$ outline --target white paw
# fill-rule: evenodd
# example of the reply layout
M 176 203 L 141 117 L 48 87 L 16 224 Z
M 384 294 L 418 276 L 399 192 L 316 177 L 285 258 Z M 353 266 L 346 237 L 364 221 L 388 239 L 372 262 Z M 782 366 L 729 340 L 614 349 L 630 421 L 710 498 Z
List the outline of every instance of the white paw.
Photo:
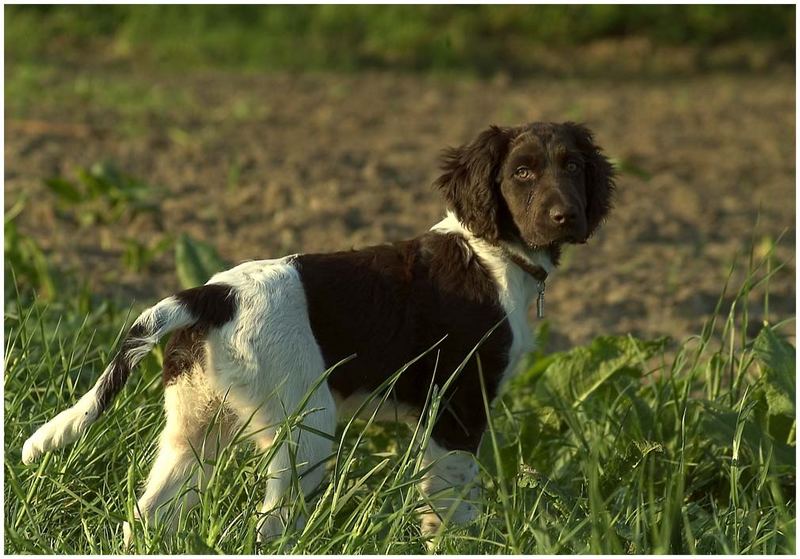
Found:
M 258 530 L 257 539 L 258 543 L 266 543 L 282 535 L 285 528 L 285 524 L 279 515 L 275 513 L 271 513 L 264 516 L 261 520 L 258 526 Z
M 123 550 L 126 551 L 129 549 L 132 543 L 133 531 L 129 523 L 126 520 L 123 524 Z
M 434 513 L 427 513 L 422 515 L 421 524 L 421 532 L 425 542 L 426 549 L 428 553 L 434 553 L 438 545 L 438 534 L 441 529 L 442 523 L 438 515 Z
M 23 446 L 22 453 L 22 460 L 23 464 L 28 465 L 34 462 L 41 456 L 42 452 L 40 447 L 34 442 L 34 437 L 29 437 L 25 442 Z
M 428 553 L 434 553 L 439 545 L 440 535 L 443 529 L 443 518 L 447 519 L 448 523 L 447 525 L 453 528 L 471 523 L 479 516 L 481 509 L 470 502 L 449 499 L 442 500 L 437 503 L 440 514 L 433 512 L 426 512 L 421 515 L 421 531 Z M 451 508 L 454 504 L 456 508 Z

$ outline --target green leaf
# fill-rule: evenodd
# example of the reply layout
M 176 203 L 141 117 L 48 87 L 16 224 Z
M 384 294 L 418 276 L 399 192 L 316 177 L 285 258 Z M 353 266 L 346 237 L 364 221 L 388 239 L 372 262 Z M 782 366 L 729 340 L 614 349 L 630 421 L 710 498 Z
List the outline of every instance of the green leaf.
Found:
M 767 401 L 770 415 L 784 414 L 794 417 L 796 412 L 795 348 L 786 340 L 777 336 L 770 327 L 765 326 L 758 335 L 754 343 L 754 351 L 761 364 Z
M 734 439 L 739 435 L 741 441 L 753 455 L 758 456 L 760 452 L 772 446 L 776 465 L 794 467 L 795 462 L 794 449 L 781 441 L 776 441 L 757 424 L 749 418 L 744 418 L 737 412 L 710 401 L 700 401 L 703 406 L 702 421 L 700 432 L 704 433 L 712 441 L 725 448 L 732 448 Z
M 612 495 L 614 491 L 623 486 L 632 475 L 633 470 L 641 466 L 651 453 L 663 453 L 664 449 L 660 443 L 649 440 L 633 440 L 624 445 L 620 444 L 614 453 L 610 455 L 604 465 L 600 480 L 601 490 L 604 496 Z
M 213 274 L 229 267 L 227 263 L 221 259 L 213 246 L 207 243 L 191 239 L 188 235 L 184 234 L 177 240 L 175 252 L 176 270 L 180 284 L 184 288 L 189 288 L 204 284 Z
M 93 177 L 101 181 L 107 185 L 122 189 L 124 188 L 128 180 L 114 165 L 108 162 L 95 162 L 87 172 Z
M 537 470 L 526 464 L 521 464 L 517 476 L 517 485 L 522 488 L 527 488 L 539 491 L 543 499 L 562 515 L 568 515 L 578 507 L 583 508 L 578 497 Z
M 33 238 L 19 232 L 13 220 L 6 220 L 4 224 L 4 253 L 6 268 L 6 281 L 9 286 L 15 279 L 21 285 L 31 287 L 36 290 L 41 298 L 50 299 L 56 292 L 56 283 L 46 257 Z
M 516 475 L 519 465 L 520 455 L 518 442 L 516 438 L 505 435 L 500 432 L 496 432 L 497 448 L 493 448 L 493 443 L 490 436 L 484 437 L 478 453 L 482 461 L 490 475 L 495 478 L 500 475 L 501 469 L 504 476 Z
M 89 198 L 94 199 L 100 197 L 107 197 L 109 190 L 114 186 L 101 176 L 98 176 L 85 169 L 79 169 L 77 173 L 80 181 L 86 188 Z
M 84 197 L 84 195 L 78 187 L 71 181 L 58 177 L 53 177 L 44 180 L 44 184 L 61 200 L 70 203 L 78 203 L 82 201 Z
M 135 272 L 140 272 L 152 263 L 152 261 L 166 251 L 172 242 L 172 239 L 168 236 L 161 236 L 147 243 L 142 242 L 134 238 L 124 238 L 125 246 L 122 257 L 123 265 L 129 270 Z
M 189 549 L 189 553 L 199 555 L 218 555 L 222 553 L 219 550 L 211 546 L 195 531 L 191 531 L 183 536 L 187 538 L 187 548 Z
M 654 355 L 662 351 L 667 342 L 667 337 L 651 341 L 638 340 L 632 337 L 617 337 L 608 336 L 595 339 L 589 346 L 576 348 L 568 352 L 559 354 L 548 366 L 536 388 L 540 400 L 547 401 L 556 395 L 575 409 L 618 374 L 640 376 L 643 372 L 641 364 Z

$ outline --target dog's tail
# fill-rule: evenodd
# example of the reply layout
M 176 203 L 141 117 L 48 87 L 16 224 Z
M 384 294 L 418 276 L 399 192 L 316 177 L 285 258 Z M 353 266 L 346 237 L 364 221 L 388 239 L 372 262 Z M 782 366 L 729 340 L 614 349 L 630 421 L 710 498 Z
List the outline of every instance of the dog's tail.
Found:
M 133 368 L 147 355 L 163 336 L 175 330 L 194 325 L 209 327 L 219 327 L 232 319 L 236 309 L 234 288 L 225 284 L 213 283 L 183 291 L 165 299 L 142 313 L 133 324 L 123 341 L 119 351 L 91 389 L 72 407 L 63 411 L 39 428 L 24 444 L 22 452 L 22 462 L 29 465 L 45 452 L 62 447 L 78 438 L 107 409 L 126 382 Z

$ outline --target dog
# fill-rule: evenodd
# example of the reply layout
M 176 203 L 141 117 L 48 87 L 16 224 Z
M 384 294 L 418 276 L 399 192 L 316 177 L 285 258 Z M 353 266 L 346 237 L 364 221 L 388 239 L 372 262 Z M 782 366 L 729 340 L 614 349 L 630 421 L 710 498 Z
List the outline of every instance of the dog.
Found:
M 117 354 L 90 390 L 77 403 L 39 428 L 24 444 L 22 458 L 25 464 L 76 439 L 108 408 L 139 361 L 168 333 L 173 333 L 165 349 L 163 372 L 166 422 L 156 458 L 136 510 L 136 517 L 150 523 L 162 521 L 160 506 L 173 499 L 192 474 L 199 457 L 207 479 L 218 449 L 203 444 L 216 411 L 222 406 L 227 410 L 210 435 L 229 442 L 236 425 L 247 420 L 251 440 L 262 450 L 272 446 L 292 410 L 305 410 L 304 429 L 290 427 L 269 465 L 266 493 L 259 515 L 258 536 L 262 542 L 285 531 L 294 471 L 299 474 L 302 494 L 309 495 L 323 480 L 324 468 L 316 467 L 330 457 L 334 442 L 320 433 L 335 434 L 337 414 L 350 414 L 376 390 L 390 385 L 389 416 L 415 420 L 425 413 L 432 387 L 445 389 L 423 460 L 426 474 L 420 488 L 429 505 L 422 515 L 421 532 L 430 539 L 440 531 L 443 517 L 465 524 L 478 514 L 478 506 L 462 496 L 478 492 L 476 453 L 487 424 L 484 401 L 492 401 L 534 343 L 527 317 L 534 299 L 542 316 L 545 280 L 558 264 L 562 244 L 584 242 L 602 225 L 612 205 L 616 171 L 583 124 L 538 122 L 515 127 L 491 126 L 470 143 L 443 151 L 441 176 L 434 182 L 447 203 L 446 218 L 415 239 L 350 251 L 324 254 L 298 254 L 277 259 L 247 262 L 213 276 L 205 285 L 182 291 L 146 310 L 134 321 Z M 193 490 L 182 505 L 188 508 L 198 500 Z M 125 542 L 130 542 L 132 528 L 125 523 Z

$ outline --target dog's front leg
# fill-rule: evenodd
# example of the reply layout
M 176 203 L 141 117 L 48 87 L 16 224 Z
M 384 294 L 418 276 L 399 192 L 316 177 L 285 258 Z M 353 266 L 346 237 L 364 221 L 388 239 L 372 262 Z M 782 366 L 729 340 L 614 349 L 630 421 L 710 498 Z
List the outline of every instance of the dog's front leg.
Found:
M 427 540 L 428 550 L 433 551 L 436 542 L 435 538 L 445 523 L 465 524 L 475 519 L 480 511 L 479 499 L 480 489 L 478 482 L 478 467 L 476 459 L 472 453 L 463 451 L 449 451 L 431 439 L 425 452 L 423 464 L 427 471 L 420 487 L 428 503 L 422 514 L 421 529 L 423 535 Z

